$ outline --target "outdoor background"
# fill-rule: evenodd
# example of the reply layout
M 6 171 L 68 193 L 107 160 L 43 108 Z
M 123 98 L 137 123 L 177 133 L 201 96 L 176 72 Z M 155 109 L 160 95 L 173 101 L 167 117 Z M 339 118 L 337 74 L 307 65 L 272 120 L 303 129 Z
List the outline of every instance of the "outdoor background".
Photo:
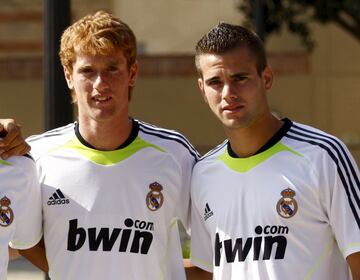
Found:
M 140 71 L 131 103 L 131 116 L 163 127 L 175 129 L 183 133 L 202 154 L 224 140 L 221 127 L 203 102 L 197 88 L 197 78 L 193 64 L 194 45 L 201 36 L 220 21 L 242 24 L 245 18 L 237 8 L 241 0 L 103 0 L 72 0 L 72 16 L 73 20 L 99 9 L 110 11 L 121 18 L 133 29 L 138 38 Z M 325 25 L 310 23 L 316 44 L 312 53 L 306 51 L 299 38 L 285 30 L 269 37 L 266 44 L 270 63 L 275 71 L 275 82 L 269 97 L 272 110 L 280 116 L 311 125 L 333 134 L 343 140 L 351 150 L 358 163 L 360 163 L 360 42 L 336 25 L 331 23 Z M 0 0 L 0 118 L 15 118 L 21 125 L 25 136 L 44 132 L 44 96 L 42 72 L 43 45 L 43 0 Z M 10 265 L 13 271 L 27 266 L 21 259 Z M 14 275 L 10 273 L 9 280 L 15 280 Z

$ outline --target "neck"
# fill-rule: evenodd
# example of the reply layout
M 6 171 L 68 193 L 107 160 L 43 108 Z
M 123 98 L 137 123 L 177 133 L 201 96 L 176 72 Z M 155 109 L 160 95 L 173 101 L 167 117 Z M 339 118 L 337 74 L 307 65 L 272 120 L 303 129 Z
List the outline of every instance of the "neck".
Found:
M 89 120 L 83 120 L 79 119 L 79 131 L 82 137 L 93 147 L 98 150 L 108 151 L 116 149 L 127 140 L 131 132 L 132 128 L 132 123 L 131 119 L 127 118 L 126 119 L 120 120 L 115 123 L 113 122 L 100 122 Z
M 229 129 L 225 128 L 225 132 L 229 140 L 232 149 L 238 156 L 243 158 L 248 157 L 253 155 L 271 139 L 282 126 L 283 122 L 274 117 L 270 112 L 269 114 L 258 119 L 248 127 L 235 129 Z

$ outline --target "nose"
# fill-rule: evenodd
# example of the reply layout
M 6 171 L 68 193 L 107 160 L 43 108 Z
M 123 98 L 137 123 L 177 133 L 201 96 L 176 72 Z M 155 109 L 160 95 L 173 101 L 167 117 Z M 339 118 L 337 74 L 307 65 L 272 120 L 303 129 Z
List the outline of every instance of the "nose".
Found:
M 222 97 L 227 100 L 233 100 L 238 98 L 237 96 L 237 92 L 235 86 L 230 83 L 226 83 L 223 87 L 222 93 Z
M 105 89 L 108 88 L 109 85 L 107 81 L 106 74 L 101 72 L 100 72 L 96 75 L 93 86 L 96 90 L 100 91 Z

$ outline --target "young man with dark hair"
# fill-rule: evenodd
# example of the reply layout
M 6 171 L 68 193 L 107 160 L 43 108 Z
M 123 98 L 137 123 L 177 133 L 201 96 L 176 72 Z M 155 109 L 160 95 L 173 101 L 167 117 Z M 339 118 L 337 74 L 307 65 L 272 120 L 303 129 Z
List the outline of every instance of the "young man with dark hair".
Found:
M 193 263 L 212 274 L 213 279 L 306 279 L 327 280 L 350 279 L 349 266 L 354 279 L 360 279 L 360 194 L 359 171 L 349 151 L 339 139 L 315 128 L 294 122 L 288 119 L 279 120 L 271 113 L 267 99 L 273 80 L 273 72 L 267 63 L 263 44 L 256 34 L 242 27 L 225 23 L 220 23 L 203 36 L 196 46 L 196 65 L 199 75 L 198 83 L 204 100 L 223 125 L 227 140 L 204 156 L 194 167 L 191 190 L 192 204 L 191 258 Z

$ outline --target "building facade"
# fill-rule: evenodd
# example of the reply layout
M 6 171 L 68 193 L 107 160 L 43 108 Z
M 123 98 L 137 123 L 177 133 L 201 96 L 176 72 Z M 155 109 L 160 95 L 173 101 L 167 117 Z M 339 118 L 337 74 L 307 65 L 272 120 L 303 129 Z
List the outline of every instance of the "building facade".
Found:
M 133 1 L 123 0 L 84 1 L 73 0 L 71 13 L 74 20 L 88 13 L 101 9 L 110 11 L 119 16 L 133 28 L 139 41 L 139 59 L 140 71 L 131 106 L 131 113 L 134 117 L 166 127 L 178 130 L 185 134 L 202 153 L 221 142 L 224 138 L 222 130 L 218 122 L 204 103 L 197 88 L 197 76 L 193 62 L 194 46 L 202 34 L 220 21 L 242 24 L 244 18 L 236 8 L 239 0 L 171 0 L 156 0 L 152 1 L 142 0 Z M 275 71 L 274 85 L 269 97 L 272 110 L 278 115 L 315 126 L 337 136 L 347 143 L 356 159 L 360 164 L 360 126 L 356 125 L 360 118 L 360 113 L 357 108 L 360 104 L 360 64 L 354 63 L 360 59 L 360 43 L 335 25 L 321 25 L 313 24 L 313 33 L 317 44 L 313 53 L 307 53 L 298 38 L 285 31 L 278 35 L 273 35 L 266 43 L 270 63 Z M 43 40 L 43 0 L 8 0 L 0 5 L 0 55 L 1 117 L 13 117 L 22 125 L 25 136 L 40 133 L 44 130 L 44 96 L 42 72 Z

